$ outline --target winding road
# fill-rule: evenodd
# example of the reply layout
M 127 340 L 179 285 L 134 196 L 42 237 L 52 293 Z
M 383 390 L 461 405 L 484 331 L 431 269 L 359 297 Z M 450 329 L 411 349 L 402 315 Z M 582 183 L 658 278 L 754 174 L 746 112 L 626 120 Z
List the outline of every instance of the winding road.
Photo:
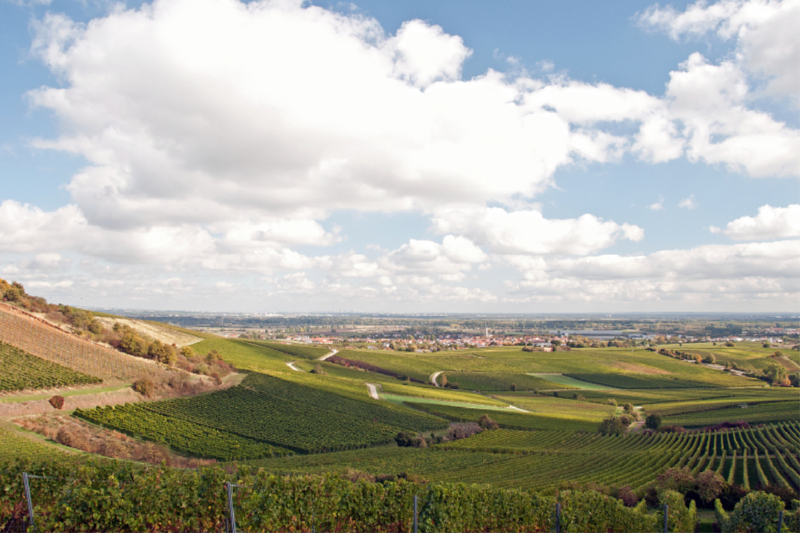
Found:
M 444 372 L 445 371 L 440 371 L 435 373 L 430 376 L 430 380 L 435 387 L 439 387 L 439 385 L 436 380 L 437 380 L 438 376 Z

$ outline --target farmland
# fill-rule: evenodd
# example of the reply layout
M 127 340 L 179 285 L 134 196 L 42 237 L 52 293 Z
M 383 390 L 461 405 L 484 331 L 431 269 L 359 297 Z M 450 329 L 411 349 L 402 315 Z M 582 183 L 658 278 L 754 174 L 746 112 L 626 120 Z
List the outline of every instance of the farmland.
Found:
M 3 370 L 0 380 L 0 392 L 42 389 L 46 389 L 66 386 L 99 383 L 100 379 L 31 355 L 10 345 L 0 342 L 0 366 Z
M 216 352 L 241 373 L 221 390 L 198 395 L 79 410 L 72 414 L 90 423 L 127 434 L 134 439 L 158 443 L 185 457 L 219 461 L 228 471 L 239 466 L 261 474 L 337 474 L 349 478 L 423 479 L 439 483 L 465 482 L 493 486 L 491 490 L 526 489 L 548 496 L 560 489 L 588 484 L 610 487 L 628 486 L 641 497 L 660 475 L 671 468 L 687 468 L 693 476 L 712 471 L 749 491 L 764 486 L 795 491 L 800 489 L 800 423 L 796 422 L 800 400 L 797 387 L 770 387 L 767 381 L 681 360 L 644 348 L 577 348 L 535 353 L 513 346 L 427 353 L 344 349 L 328 361 L 318 361 L 330 348 L 206 335 L 192 347 L 199 354 Z M 59 452 L 39 436 L 30 440 L 15 430 L 1 430 L 0 442 L 6 458 L 41 458 Z M 33 372 L 48 368 L 63 378 L 79 365 L 99 367 L 97 362 L 31 364 L 34 357 L 15 348 L 5 350 L 7 368 L 16 365 L 15 379 L 34 380 Z M 641 421 L 614 435 L 600 435 L 598 429 L 605 419 L 636 411 Z M 645 432 L 640 423 L 649 414 L 660 414 L 662 425 L 686 428 L 689 432 Z M 465 438 L 452 437 L 463 427 L 473 427 L 486 415 L 500 426 Z M 709 431 L 690 431 L 725 423 L 738 427 Z M 407 446 L 396 446 L 403 434 L 414 442 Z M 374 385 L 378 399 L 371 398 L 366 384 Z M 774 359 L 768 352 L 754 359 Z M 299 371 L 286 366 L 291 361 Z M 438 373 L 437 385 L 430 381 Z

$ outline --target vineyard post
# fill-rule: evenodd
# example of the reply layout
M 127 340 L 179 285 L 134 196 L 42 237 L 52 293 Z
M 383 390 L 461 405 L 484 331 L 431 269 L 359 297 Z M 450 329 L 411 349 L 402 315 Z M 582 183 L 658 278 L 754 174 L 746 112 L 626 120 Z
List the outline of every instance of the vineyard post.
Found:
M 668 511 L 669 507 L 668 504 L 664 504 L 664 533 L 668 533 Z
M 226 482 L 228 505 L 230 528 L 230 533 L 237 533 L 236 527 L 236 523 L 234 507 L 232 497 L 232 490 L 235 485 L 229 482 Z
M 25 494 L 29 515 L 31 530 L 35 532 L 34 512 L 30 489 L 29 477 L 27 472 L 23 472 L 23 482 Z
M 561 508 L 560 503 L 556 503 L 556 533 L 560 533 L 560 526 L 561 512 Z
M 413 519 L 413 533 L 418 533 L 418 496 L 414 494 L 413 505 L 413 510 L 414 514 Z
M 779 514 L 778 525 L 777 529 L 777 533 L 781 533 L 782 530 L 783 518 L 784 511 L 782 509 Z

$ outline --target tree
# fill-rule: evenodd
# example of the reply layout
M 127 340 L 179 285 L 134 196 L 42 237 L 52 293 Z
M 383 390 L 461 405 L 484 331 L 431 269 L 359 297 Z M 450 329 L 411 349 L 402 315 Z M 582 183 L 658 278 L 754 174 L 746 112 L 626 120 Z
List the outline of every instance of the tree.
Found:
M 725 480 L 721 475 L 711 470 L 706 470 L 697 476 L 696 481 L 697 485 L 696 490 L 700 497 L 707 503 L 712 501 L 720 495 L 725 485 Z
M 416 439 L 413 434 L 403 431 L 405 432 L 399 432 L 395 437 L 396 444 L 400 447 L 414 447 Z
M 716 363 L 716 359 L 714 355 L 712 354 L 708 354 L 703 358 L 703 362 L 707 364 L 714 364 Z
M 647 416 L 645 423 L 645 427 L 649 429 L 656 430 L 660 428 L 662 420 L 660 415 L 655 413 Z
M 510 386 L 510 390 L 512 391 L 516 391 L 517 387 L 516 383 L 512 383 Z
M 790 384 L 786 370 L 783 366 L 773 363 L 769 363 L 764 370 L 764 374 L 773 385 L 777 385 L 784 386 Z
M 554 339 L 550 341 L 550 344 L 555 347 L 557 347 L 561 346 L 562 343 L 563 342 L 557 339 Z
M 603 435 L 621 435 L 626 429 L 628 424 L 625 424 L 623 420 L 619 417 L 612 416 L 603 420 L 598 428 L 598 432 Z

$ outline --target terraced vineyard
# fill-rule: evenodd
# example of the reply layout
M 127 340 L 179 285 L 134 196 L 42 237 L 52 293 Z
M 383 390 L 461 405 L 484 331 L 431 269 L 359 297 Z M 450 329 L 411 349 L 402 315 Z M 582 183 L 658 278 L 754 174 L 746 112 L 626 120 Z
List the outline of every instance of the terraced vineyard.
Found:
M 13 346 L 0 342 L 0 367 L 3 371 L 0 375 L 0 392 L 24 390 L 43 389 L 85 384 L 100 383 L 101 379 L 82 373 L 52 362 L 31 355 Z

